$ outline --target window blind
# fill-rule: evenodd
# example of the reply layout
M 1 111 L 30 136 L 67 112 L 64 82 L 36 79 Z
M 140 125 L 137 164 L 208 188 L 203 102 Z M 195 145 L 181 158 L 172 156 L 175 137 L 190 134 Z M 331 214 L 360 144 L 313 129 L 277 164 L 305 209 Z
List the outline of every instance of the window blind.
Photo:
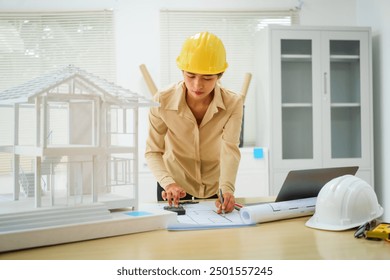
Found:
M 160 10 L 161 58 L 161 80 L 162 86 L 164 86 L 182 79 L 182 75 L 176 64 L 176 57 L 179 55 L 182 45 L 186 38 L 202 31 L 208 31 L 218 36 L 223 42 L 225 46 L 227 54 L 227 59 L 229 66 L 221 81 L 224 85 L 232 90 L 237 91 L 241 89 L 242 84 L 245 73 L 253 71 L 254 67 L 255 37 L 255 33 L 260 29 L 269 24 L 275 24 L 290 25 L 299 23 L 299 14 L 297 10 L 268 11 L 180 11 Z
M 4 90 L 58 68 L 71 64 L 111 81 L 115 81 L 115 49 L 114 30 L 113 11 L 107 10 L 99 11 L 44 12 L 0 12 L 0 91 Z

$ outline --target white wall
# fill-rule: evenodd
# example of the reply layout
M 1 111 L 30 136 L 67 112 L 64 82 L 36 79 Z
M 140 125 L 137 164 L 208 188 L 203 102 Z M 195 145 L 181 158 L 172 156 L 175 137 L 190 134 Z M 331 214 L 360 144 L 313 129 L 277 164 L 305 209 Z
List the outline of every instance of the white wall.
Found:
M 384 208 L 385 212 L 383 218 L 386 222 L 390 220 L 390 172 L 390 127 L 387 122 L 390 118 L 390 112 L 389 108 L 390 102 L 390 81 L 387 76 L 390 71 L 390 54 L 389 50 L 390 40 L 390 19 L 388 15 L 390 14 L 390 2 L 386 0 L 357 0 L 357 21 L 359 25 L 372 26 L 373 48 L 373 85 L 374 107 L 374 135 L 375 165 L 375 187 L 381 204 Z

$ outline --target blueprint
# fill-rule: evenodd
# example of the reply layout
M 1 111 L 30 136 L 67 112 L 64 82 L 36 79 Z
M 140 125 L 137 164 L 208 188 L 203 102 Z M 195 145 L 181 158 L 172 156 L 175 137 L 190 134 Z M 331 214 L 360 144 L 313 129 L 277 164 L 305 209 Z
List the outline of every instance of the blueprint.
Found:
M 223 228 L 236 227 L 247 226 L 252 225 L 244 223 L 240 216 L 239 211 L 235 210 L 233 212 L 224 214 L 217 214 L 214 200 L 212 201 L 201 201 L 196 204 L 187 204 L 183 205 L 186 210 L 186 215 L 177 215 L 177 222 L 169 224 L 167 228 L 169 230 L 189 230 L 204 229 Z

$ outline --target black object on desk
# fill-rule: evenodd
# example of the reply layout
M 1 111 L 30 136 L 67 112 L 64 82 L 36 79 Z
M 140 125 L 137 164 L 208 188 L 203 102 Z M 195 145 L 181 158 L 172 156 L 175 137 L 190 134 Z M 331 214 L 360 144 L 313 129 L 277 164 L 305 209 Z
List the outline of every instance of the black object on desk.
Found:
M 179 215 L 185 215 L 186 211 L 182 205 L 177 206 L 179 207 L 172 206 L 166 205 L 168 206 L 164 206 L 164 210 L 173 211 L 171 212 L 176 212 L 178 216 Z

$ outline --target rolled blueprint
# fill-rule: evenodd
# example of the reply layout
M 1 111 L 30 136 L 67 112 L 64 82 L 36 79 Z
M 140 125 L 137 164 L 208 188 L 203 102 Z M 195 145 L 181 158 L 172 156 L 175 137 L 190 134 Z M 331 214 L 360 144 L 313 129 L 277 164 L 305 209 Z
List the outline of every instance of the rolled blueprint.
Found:
M 297 217 L 313 215 L 314 213 L 316 201 L 316 197 L 311 197 L 313 198 L 309 198 L 279 202 L 260 204 L 248 206 L 243 207 L 240 211 L 241 218 L 245 224 L 250 224 L 266 222 Z

